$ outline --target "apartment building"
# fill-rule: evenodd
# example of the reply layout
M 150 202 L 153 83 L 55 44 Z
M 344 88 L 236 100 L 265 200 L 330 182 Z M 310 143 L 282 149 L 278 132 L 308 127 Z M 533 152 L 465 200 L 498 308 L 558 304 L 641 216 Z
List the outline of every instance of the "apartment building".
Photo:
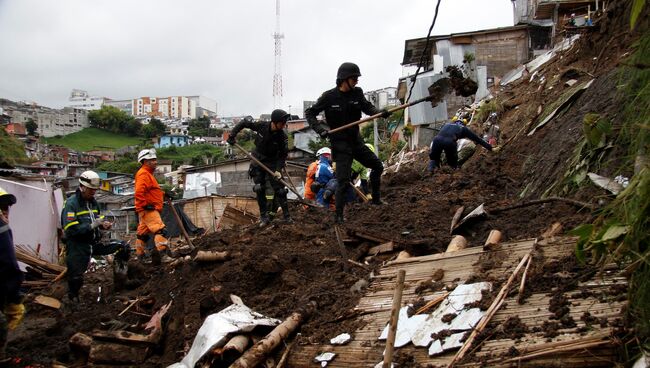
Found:
M 4 99 L 0 99 L 0 107 L 2 107 L 5 114 L 11 117 L 11 123 L 18 123 L 23 125 L 31 119 L 38 125 L 37 133 L 43 137 L 61 136 L 73 133 L 89 127 L 87 111 L 82 109 L 70 107 L 66 107 L 62 109 L 55 109 L 38 105 L 12 101 Z

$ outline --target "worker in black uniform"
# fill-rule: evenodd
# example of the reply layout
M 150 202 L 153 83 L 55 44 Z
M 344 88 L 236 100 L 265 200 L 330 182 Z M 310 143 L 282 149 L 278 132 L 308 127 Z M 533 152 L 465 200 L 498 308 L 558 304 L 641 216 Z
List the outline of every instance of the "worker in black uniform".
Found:
M 112 227 L 112 223 L 105 220 L 104 216 L 100 214 L 99 204 L 94 197 L 100 186 L 100 177 L 93 171 L 84 171 L 79 178 L 79 187 L 74 194 L 67 199 L 61 214 L 61 222 L 64 232 L 64 240 L 65 244 L 68 288 L 68 297 L 70 302 L 75 303 L 79 302 L 79 292 L 83 284 L 83 276 L 87 269 L 91 256 L 114 254 L 118 250 L 127 259 L 131 249 L 125 241 L 113 241 L 106 243 L 101 241 L 101 230 L 108 230 Z
M 383 169 L 382 162 L 365 144 L 361 136 L 358 124 L 330 135 L 327 128 L 333 129 L 360 120 L 363 112 L 367 115 L 374 115 L 383 112 L 382 117 L 386 118 L 391 115 L 386 109 L 380 110 L 365 98 L 362 89 L 356 86 L 361 75 L 359 67 L 355 63 L 345 62 L 338 69 L 335 88 L 324 92 L 319 98 L 316 103 L 305 111 L 306 118 L 310 125 L 321 137 L 330 139 L 333 159 L 336 165 L 336 177 L 338 184 L 335 196 L 336 206 L 336 223 L 343 223 L 344 219 L 343 215 L 346 197 L 350 184 L 352 163 L 355 159 L 364 166 L 371 169 L 370 180 L 373 204 L 382 204 L 380 193 L 380 180 Z M 324 110 L 327 127 L 317 121 L 317 115 Z
M 444 150 L 447 162 L 452 168 L 457 169 L 458 167 L 457 140 L 464 138 L 469 139 L 475 143 L 481 145 L 490 151 L 494 150 L 492 146 L 465 126 L 465 120 L 456 120 L 444 125 L 432 141 L 429 154 L 430 161 L 428 166 L 428 170 L 431 174 L 435 169 L 439 167 L 441 154 Z
M 277 109 L 272 112 L 270 122 L 254 122 L 252 117 L 247 116 L 233 128 L 227 141 L 231 145 L 236 144 L 236 136 L 244 127 L 256 132 L 255 143 L 255 149 L 252 154 L 256 158 L 269 169 L 274 172 L 273 176 L 259 166 L 255 162 L 251 162 L 249 173 L 254 183 L 253 189 L 256 195 L 260 213 L 260 226 L 265 226 L 271 223 L 267 208 L 266 187 L 267 178 L 269 178 L 271 186 L 283 212 L 284 222 L 289 223 L 293 222 L 289 213 L 287 199 L 288 190 L 279 180 L 281 176 L 280 170 L 286 166 L 286 160 L 288 153 L 288 137 L 284 130 L 290 115 L 285 110 Z

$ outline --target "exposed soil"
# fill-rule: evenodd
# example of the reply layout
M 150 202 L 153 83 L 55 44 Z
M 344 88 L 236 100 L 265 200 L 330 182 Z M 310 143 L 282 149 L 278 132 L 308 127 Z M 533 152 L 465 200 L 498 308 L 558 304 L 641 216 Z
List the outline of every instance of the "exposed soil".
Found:
M 611 198 L 605 191 L 589 185 L 578 188 L 563 181 L 569 159 L 582 136 L 582 118 L 587 113 L 595 111 L 614 120 L 618 113 L 617 76 L 615 69 L 638 34 L 631 32 L 622 33 L 628 26 L 629 2 L 619 1 L 611 3 L 615 15 L 601 21 L 601 31 L 581 39 L 573 49 L 539 69 L 546 81 L 523 79 L 498 92 L 506 108 L 499 122 L 506 143 L 499 154 L 488 153 L 481 148 L 457 171 L 444 167 L 431 176 L 426 175 L 427 155 L 422 151 L 414 162 L 402 165 L 399 172 L 385 175 L 382 184 L 383 197 L 390 205 L 353 204 L 347 207 L 345 230 L 356 230 L 398 242 L 413 256 L 444 252 L 450 239 L 449 229 L 452 216 L 459 206 L 465 206 L 465 214 L 484 202 L 489 215 L 464 227 L 458 232 L 467 238 L 469 246 L 482 246 L 491 228 L 501 230 L 503 242 L 537 237 L 554 222 L 560 222 L 565 230 L 591 220 L 591 212 L 564 202 L 552 202 L 490 214 L 488 209 L 507 206 L 525 199 L 538 199 L 552 187 L 552 193 L 596 205 Z M 230 294 L 238 295 L 252 309 L 267 316 L 284 319 L 310 302 L 317 302 L 317 311 L 300 327 L 301 343 L 323 342 L 343 332 L 353 332 L 365 322 L 352 312 L 364 289 L 350 289 L 379 267 L 386 256 L 371 259 L 369 269 L 352 265 L 342 256 L 333 227 L 333 214 L 325 210 L 304 210 L 294 205 L 291 210 L 296 223 L 277 224 L 261 229 L 254 226 L 207 235 L 195 241 L 198 249 L 228 251 L 237 256 L 224 262 L 202 263 L 186 262 L 177 267 L 132 264 L 131 278 L 143 282 L 129 290 L 114 290 L 111 271 L 107 269 L 87 274 L 80 305 L 74 310 L 53 311 L 29 302 L 25 322 L 9 336 L 8 355 L 22 359 L 13 366 L 49 366 L 55 359 L 68 365 L 84 366 L 83 359 L 69 348 L 68 340 L 76 332 L 89 333 L 96 329 L 130 329 L 137 332 L 157 309 L 172 300 L 172 305 L 164 324 L 166 332 L 163 340 L 140 367 L 163 367 L 180 360 L 191 344 L 205 317 L 231 304 Z M 573 289 L 582 278 L 590 275 L 594 270 L 579 264 L 573 256 L 560 260 L 545 260 L 543 254 L 535 254 L 526 284 L 526 292 L 558 292 L 549 307 L 557 318 L 536 329 L 550 339 L 575 322 L 566 318 L 566 304 L 561 293 Z M 573 77 L 581 83 L 593 77 L 597 79 L 572 105 L 531 136 L 524 134 L 540 120 L 538 110 L 551 104 L 565 91 L 564 78 Z M 502 261 L 498 255 L 479 260 L 477 280 Z M 517 336 L 528 328 L 514 317 L 506 321 L 508 332 Z M 439 290 L 442 275 L 435 274 L 420 292 Z M 486 310 L 499 290 L 497 279 L 492 292 L 485 294 L 479 306 Z M 412 356 L 398 353 L 396 360 L 403 367 L 417 367 Z M 496 335 L 500 327 L 489 324 L 476 341 Z M 151 303 L 140 303 L 118 317 L 132 299 L 147 296 Z M 358 248 L 346 247 L 346 258 L 360 258 Z M 612 287 L 611 294 L 624 295 L 625 289 Z M 61 297 L 62 286 L 57 285 L 51 294 Z M 642 27 L 647 27 L 647 17 L 641 16 Z

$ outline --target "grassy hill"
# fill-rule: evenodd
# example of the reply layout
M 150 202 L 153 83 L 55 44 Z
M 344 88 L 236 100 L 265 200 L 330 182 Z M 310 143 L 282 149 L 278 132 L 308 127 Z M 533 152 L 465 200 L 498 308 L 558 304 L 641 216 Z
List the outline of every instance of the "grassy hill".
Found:
M 10 164 L 22 163 L 26 163 L 30 160 L 26 156 L 24 147 L 22 142 L 14 138 L 6 133 L 4 129 L 0 128 L 0 163 L 4 162 Z
M 49 144 L 60 145 L 65 146 L 78 151 L 87 151 L 95 149 L 116 149 L 127 146 L 141 144 L 144 138 L 138 137 L 126 136 L 95 128 L 87 128 L 78 132 L 61 137 L 56 137 L 44 138 L 44 141 Z

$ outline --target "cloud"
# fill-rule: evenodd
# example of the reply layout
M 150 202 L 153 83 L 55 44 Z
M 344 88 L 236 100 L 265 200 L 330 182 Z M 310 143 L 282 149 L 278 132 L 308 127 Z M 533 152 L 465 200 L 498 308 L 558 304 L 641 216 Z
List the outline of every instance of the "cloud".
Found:
M 47 106 L 58 107 L 65 106 L 71 88 L 86 89 L 92 94 L 121 99 L 150 95 L 157 96 L 201 94 L 216 100 L 221 115 L 260 114 L 273 110 L 274 41 L 272 35 L 276 28 L 275 1 L 241 0 L 234 2 L 217 1 L 123 0 L 101 1 L 67 0 L 52 1 L 42 0 L 0 1 L 0 46 L 3 56 L 0 60 L 0 97 L 18 100 L 32 100 Z M 315 100 L 323 91 L 333 87 L 337 67 L 344 61 L 355 61 L 363 70 L 360 85 L 365 91 L 395 85 L 402 74 L 401 64 L 405 39 L 425 37 L 433 17 L 435 1 L 425 0 L 394 1 L 312 0 L 282 0 L 280 30 L 284 35 L 281 58 L 283 90 L 282 107 L 301 115 L 303 100 Z M 455 0 L 442 2 L 434 35 L 512 25 L 512 6 L 509 0 Z

